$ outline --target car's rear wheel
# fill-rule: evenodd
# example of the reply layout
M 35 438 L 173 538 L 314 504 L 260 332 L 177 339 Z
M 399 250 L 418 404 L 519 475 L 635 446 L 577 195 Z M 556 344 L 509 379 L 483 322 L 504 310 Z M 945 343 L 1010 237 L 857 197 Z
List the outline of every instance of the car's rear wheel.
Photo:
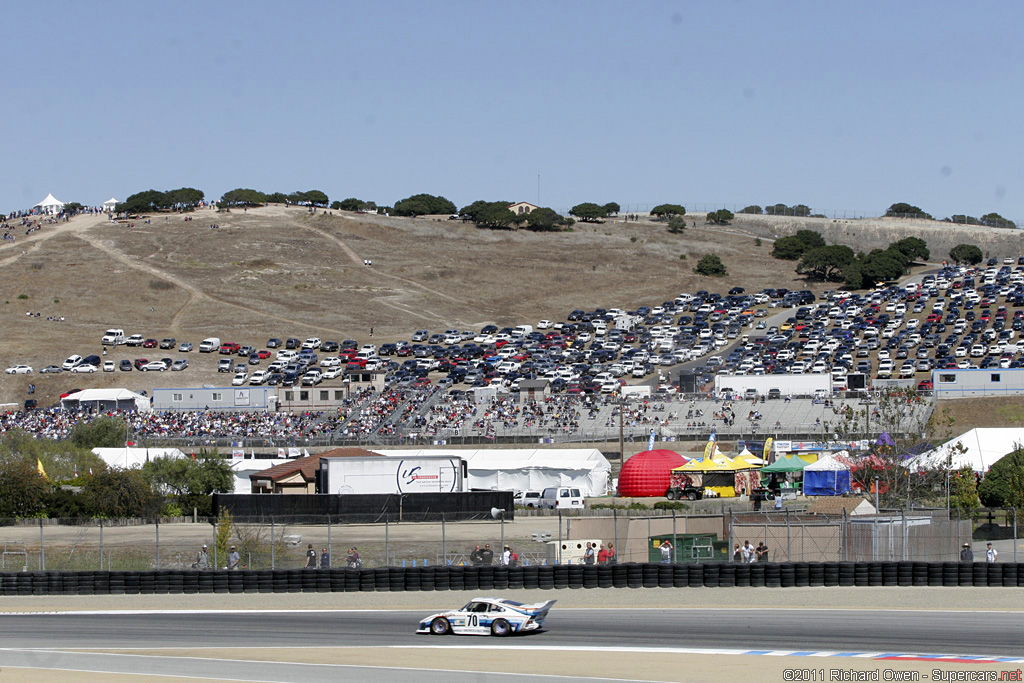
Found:
M 438 617 L 431 622 L 430 629 L 432 634 L 441 636 L 450 634 L 451 630 L 450 625 L 447 619 Z
M 696 500 L 696 493 L 692 492 L 689 492 L 686 496 L 688 500 L 692 501 Z
M 493 636 L 504 637 L 510 635 L 511 631 L 510 623 L 503 619 L 496 619 L 491 626 L 491 632 Z

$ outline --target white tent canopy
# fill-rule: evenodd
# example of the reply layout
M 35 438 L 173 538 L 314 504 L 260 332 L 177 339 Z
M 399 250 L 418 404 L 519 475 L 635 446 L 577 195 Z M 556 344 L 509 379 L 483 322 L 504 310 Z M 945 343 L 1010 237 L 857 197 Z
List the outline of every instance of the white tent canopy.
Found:
M 92 452 L 102 458 L 107 465 L 111 467 L 129 468 L 139 466 L 149 461 L 162 457 L 170 457 L 174 458 L 185 457 L 184 453 L 176 448 L 148 448 L 127 447 L 123 448 L 93 448 Z
M 61 399 L 62 407 L 66 409 L 91 408 L 98 410 L 136 410 L 140 412 L 149 412 L 151 409 L 150 398 L 123 388 L 111 388 L 109 389 L 89 389 L 71 394 Z
M 117 204 L 120 203 L 117 199 L 112 197 L 103 203 L 103 208 L 104 212 L 113 212 L 115 209 Z
M 44 212 L 54 214 L 58 213 L 63 209 L 64 203 L 58 200 L 50 192 L 46 198 L 34 206 L 33 208 L 37 208 Z
M 395 450 L 375 450 L 374 452 L 390 457 L 407 457 L 438 455 L 461 458 L 467 461 L 468 488 L 482 490 L 539 490 L 553 486 L 574 486 L 580 488 L 584 496 L 605 496 L 609 486 L 610 462 L 596 449 L 481 449 L 475 450 L 445 449 Z
M 951 440 L 931 451 L 922 454 L 912 461 L 916 465 L 927 468 L 944 467 L 948 461 L 952 469 L 959 469 L 970 466 L 975 472 L 987 472 L 994 463 L 1020 446 L 1024 446 L 1024 428 L 975 428 Z
M 845 465 L 832 455 L 825 455 L 815 462 L 808 465 L 804 468 L 804 472 L 811 471 L 846 471 L 850 469 L 849 466 Z

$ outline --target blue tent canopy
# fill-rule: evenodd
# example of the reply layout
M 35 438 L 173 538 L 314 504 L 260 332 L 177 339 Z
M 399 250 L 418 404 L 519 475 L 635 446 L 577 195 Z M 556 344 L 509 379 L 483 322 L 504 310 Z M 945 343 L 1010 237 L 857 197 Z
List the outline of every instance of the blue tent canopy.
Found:
M 804 495 L 827 496 L 836 496 L 849 492 L 851 488 L 849 467 L 832 456 L 827 456 L 804 468 L 804 484 L 803 489 Z

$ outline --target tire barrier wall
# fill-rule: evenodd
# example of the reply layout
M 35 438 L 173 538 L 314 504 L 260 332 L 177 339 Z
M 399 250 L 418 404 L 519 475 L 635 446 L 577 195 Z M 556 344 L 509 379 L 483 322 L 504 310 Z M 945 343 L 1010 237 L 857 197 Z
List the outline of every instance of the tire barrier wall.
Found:
M 356 592 L 390 592 L 468 590 L 486 593 L 516 589 L 667 588 L 852 586 L 857 587 L 894 586 L 973 586 L 1024 587 L 1024 563 L 888 562 L 787 563 L 723 564 L 675 564 L 557 565 L 505 567 L 486 566 L 390 567 L 363 569 L 226 571 L 162 570 L 136 572 L 110 571 L 0 573 L 0 596 L 33 595 L 94 595 L 221 593 Z

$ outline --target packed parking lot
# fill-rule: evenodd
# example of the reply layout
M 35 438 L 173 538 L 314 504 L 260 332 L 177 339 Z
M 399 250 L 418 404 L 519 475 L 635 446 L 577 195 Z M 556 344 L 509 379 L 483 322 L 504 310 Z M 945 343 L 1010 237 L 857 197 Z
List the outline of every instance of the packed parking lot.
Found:
M 562 319 L 505 327 L 487 325 L 478 330 L 417 330 L 406 340 L 374 344 L 309 337 L 268 338 L 264 343 L 244 343 L 211 338 L 196 342 L 134 334 L 109 345 L 112 352 L 147 348 L 173 352 L 175 357 L 109 360 L 76 354 L 40 372 L 152 371 L 185 370 L 194 361 L 231 375 L 233 385 L 309 386 L 342 381 L 348 372 L 383 372 L 385 391 L 360 391 L 335 413 L 313 417 L 301 429 L 265 433 L 269 438 L 396 439 L 506 438 L 615 439 L 621 427 L 625 439 L 644 439 L 653 429 L 660 438 L 696 438 L 711 432 L 751 436 L 793 434 L 828 437 L 845 412 L 866 410 L 856 398 L 844 398 L 850 377 L 864 375 L 869 386 L 897 379 L 927 395 L 933 368 L 1018 368 L 1022 363 L 1024 316 L 1024 264 L 990 262 L 981 268 L 945 266 L 901 284 L 882 284 L 870 292 L 765 290 L 750 295 L 737 286 L 724 295 L 706 291 L 684 293 L 659 305 L 625 309 L 574 309 Z M 755 396 L 749 411 L 739 397 L 711 395 L 715 375 L 828 374 L 834 392 L 827 397 Z M 524 381 L 546 380 L 550 394 L 517 400 Z M 144 419 L 137 426 L 141 435 L 172 436 L 176 431 L 165 424 L 149 427 Z M 696 378 L 695 389 L 685 397 L 677 396 L 680 369 Z M 650 394 L 620 402 L 626 384 L 650 386 Z M 931 406 L 925 402 L 907 408 L 918 420 Z M 33 372 L 27 365 L 13 365 L 6 371 L 13 374 Z M 223 423 L 211 426 L 210 434 L 222 434 Z

